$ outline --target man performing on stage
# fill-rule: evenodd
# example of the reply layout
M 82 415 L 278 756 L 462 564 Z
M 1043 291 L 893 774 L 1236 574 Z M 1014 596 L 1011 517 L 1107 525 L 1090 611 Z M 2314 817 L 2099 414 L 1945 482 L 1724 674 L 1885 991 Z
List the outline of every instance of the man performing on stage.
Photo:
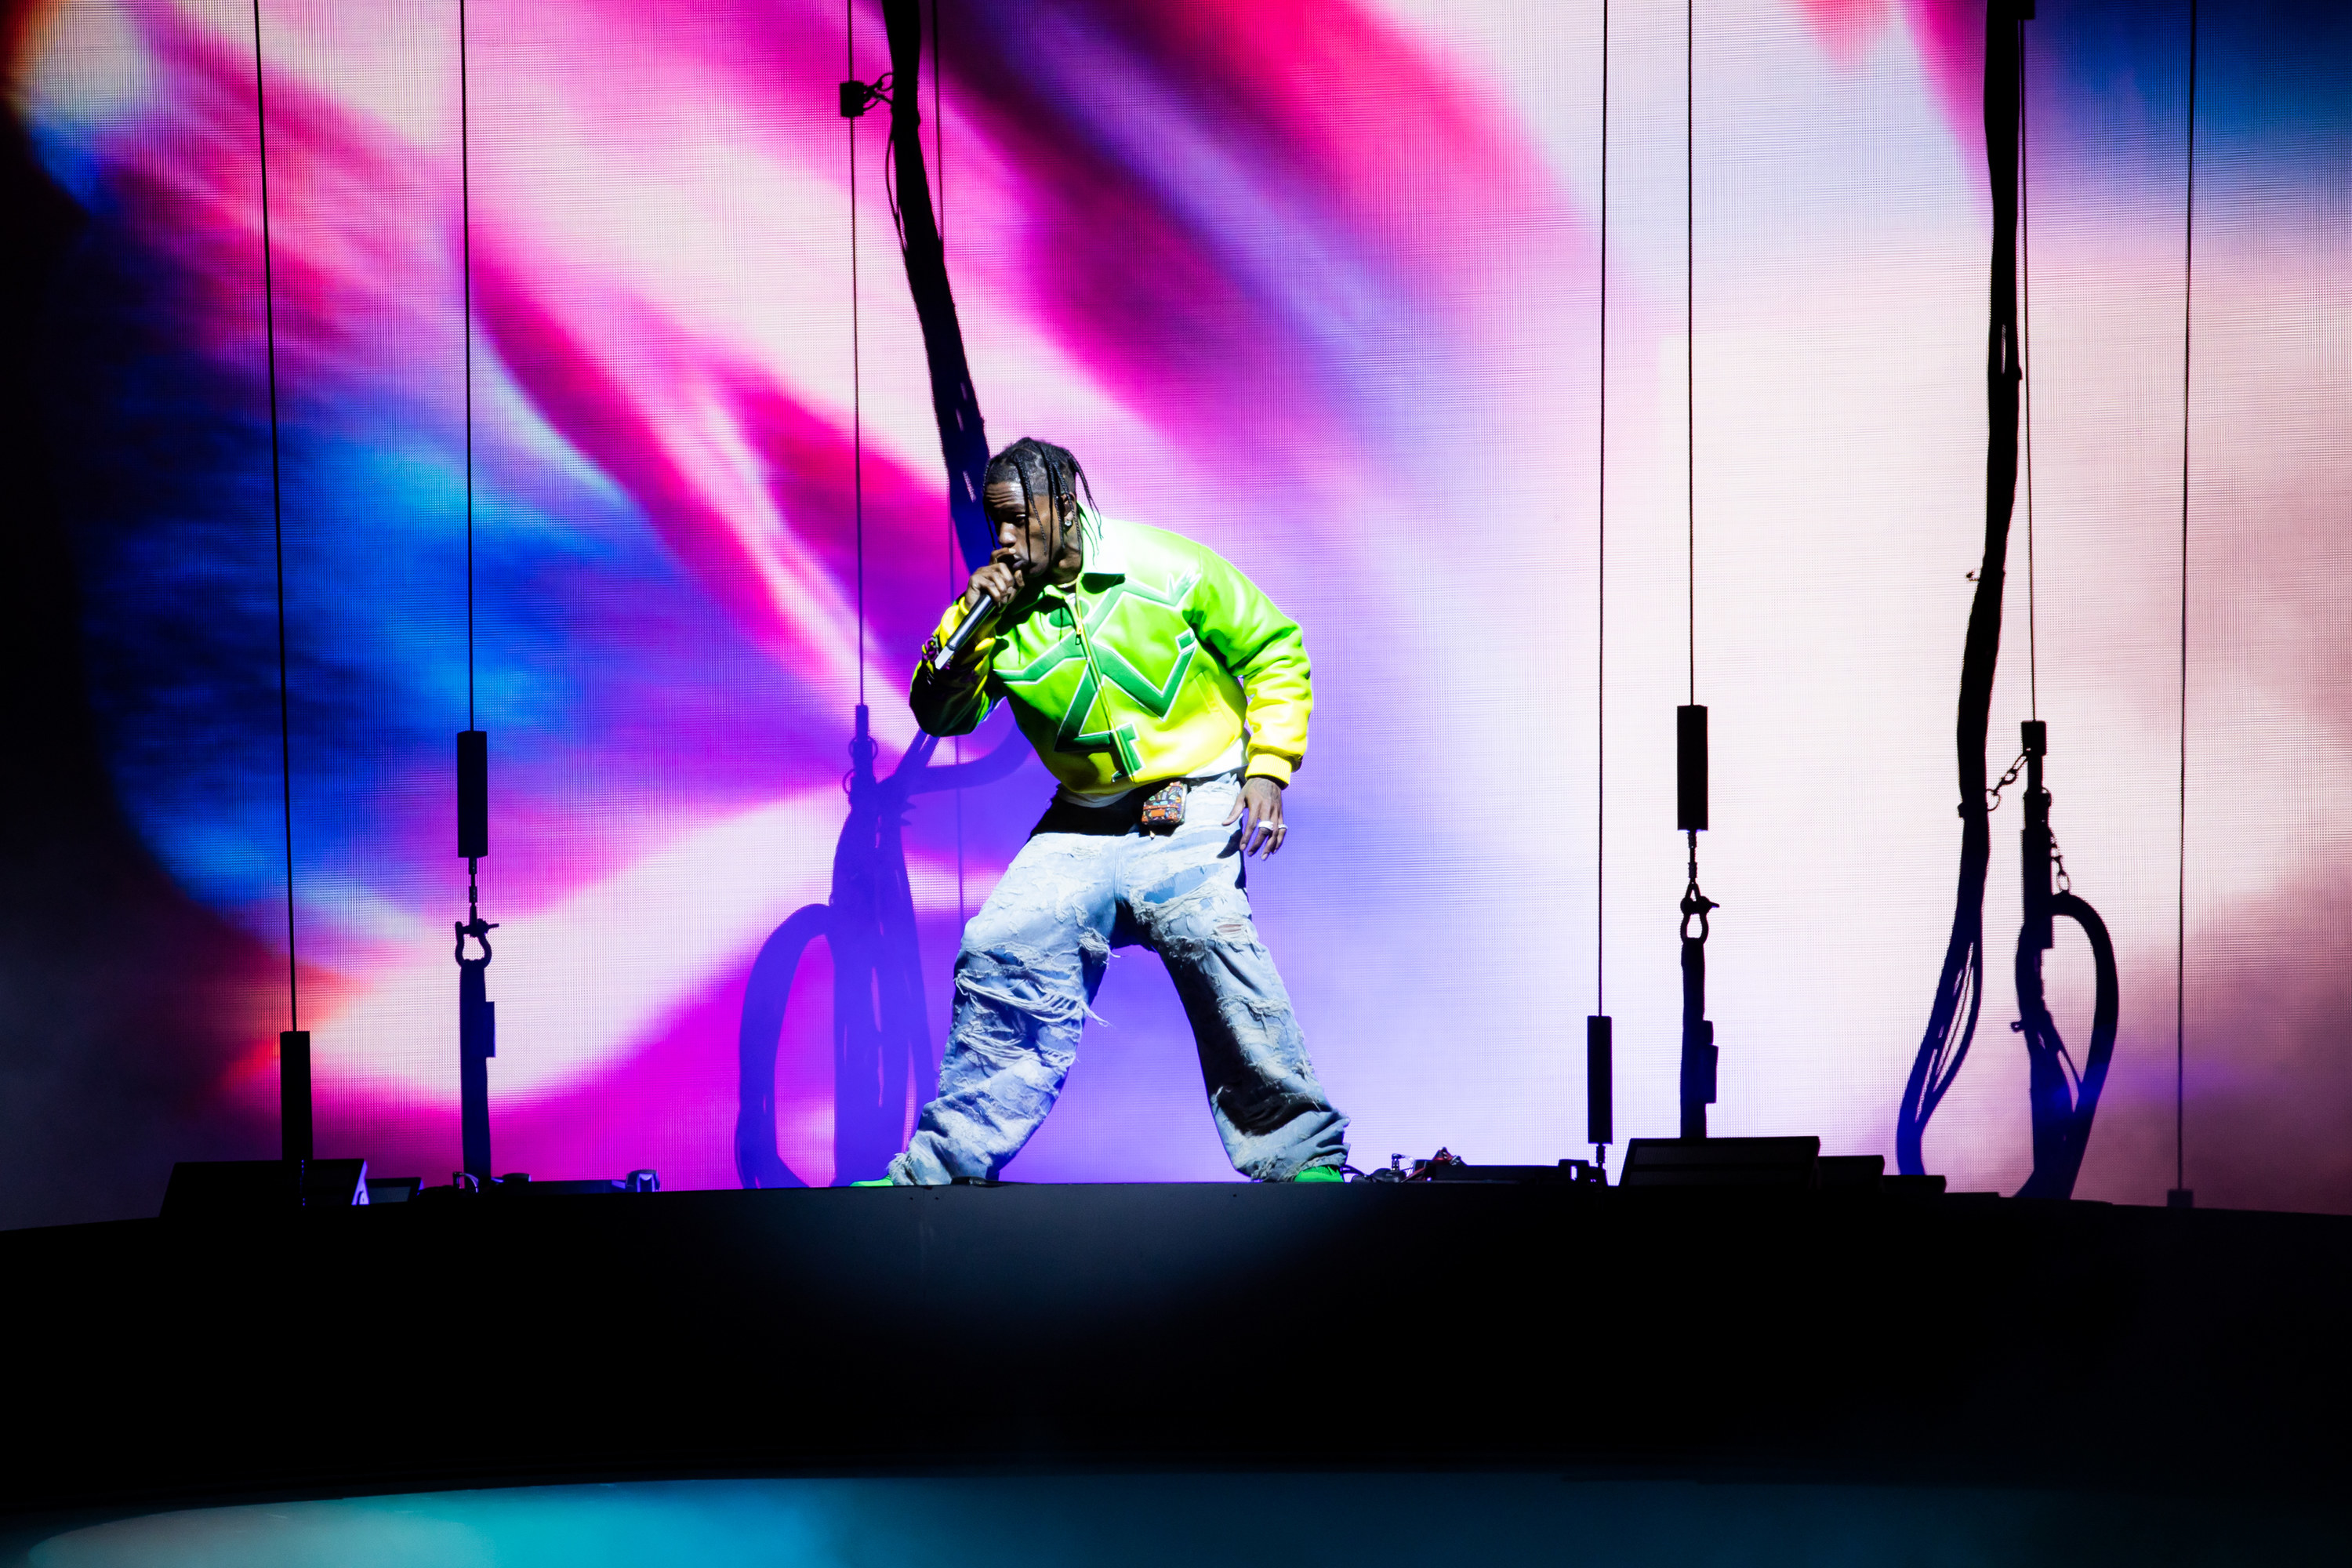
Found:
M 1244 885 L 1248 855 L 1272 856 L 1286 839 L 1282 792 L 1303 757 L 1311 703 L 1309 665 L 1298 627 L 1240 572 L 1207 548 L 1166 531 L 1107 519 L 1079 499 L 1083 472 L 1066 449 L 1024 437 L 990 461 L 983 499 L 999 547 L 942 620 L 912 683 L 911 708 L 925 731 L 940 737 L 971 732 L 1001 698 L 1060 784 L 1051 805 L 963 935 L 940 1089 L 888 1175 L 899 1185 L 994 1177 L 1041 1125 L 1063 1087 L 1112 947 L 1140 943 L 1161 954 L 1192 1023 L 1214 1121 L 1235 1169 L 1260 1181 L 1340 1181 L 1346 1123 L 1317 1082 L 1285 988 L 1258 935 Z M 994 607 L 943 672 L 935 658 L 984 595 Z

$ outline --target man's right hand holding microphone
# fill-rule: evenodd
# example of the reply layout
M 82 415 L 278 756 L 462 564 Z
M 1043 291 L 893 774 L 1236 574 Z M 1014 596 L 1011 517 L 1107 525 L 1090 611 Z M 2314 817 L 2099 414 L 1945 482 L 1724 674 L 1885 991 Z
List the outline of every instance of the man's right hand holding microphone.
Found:
M 948 676 L 959 685 L 975 684 L 984 674 L 985 628 L 1025 589 L 1026 580 L 1017 551 L 1002 547 L 973 574 L 963 599 L 965 613 L 945 645 L 933 655 L 934 672 Z

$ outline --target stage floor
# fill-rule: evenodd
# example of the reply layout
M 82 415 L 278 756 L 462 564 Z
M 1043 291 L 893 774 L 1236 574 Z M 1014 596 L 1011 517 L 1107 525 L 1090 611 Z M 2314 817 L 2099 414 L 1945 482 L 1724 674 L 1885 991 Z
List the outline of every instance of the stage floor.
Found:
M 13 1512 L 583 1481 L 1150 1471 L 1534 1471 L 1618 1485 L 1696 1478 L 1724 1484 L 2126 1490 L 2193 1499 L 2331 1497 L 2346 1469 L 2352 1220 L 2325 1216 L 1821 1194 L 1650 1193 L 1570 1186 L 1234 1184 L 665 1193 L 400 1205 L 257 1223 L 133 1222 L 0 1234 L 7 1342 L 17 1350 L 2 1506 Z

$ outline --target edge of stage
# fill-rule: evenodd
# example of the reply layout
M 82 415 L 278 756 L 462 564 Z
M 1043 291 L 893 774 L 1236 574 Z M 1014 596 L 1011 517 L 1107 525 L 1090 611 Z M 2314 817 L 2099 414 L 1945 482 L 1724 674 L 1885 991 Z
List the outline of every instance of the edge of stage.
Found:
M 2318 1493 L 2345 1472 L 2352 1353 L 2339 1328 L 2352 1296 L 2352 1217 L 2150 1209 L 1970 1195 L 1625 1191 L 1568 1184 L 1354 1184 L 1345 1187 L 1226 1184 L 554 1195 L 398 1205 L 256 1221 L 133 1221 L 0 1234 L 6 1342 L 20 1348 L 0 1511 L 631 1478 L 993 1469 L 1479 1468 L 1807 1480 Z

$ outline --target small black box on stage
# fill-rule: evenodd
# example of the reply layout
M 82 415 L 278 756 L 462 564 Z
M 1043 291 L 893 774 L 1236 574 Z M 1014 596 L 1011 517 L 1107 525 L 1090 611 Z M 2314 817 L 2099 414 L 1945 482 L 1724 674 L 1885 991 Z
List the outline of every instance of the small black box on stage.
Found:
M 1824 1191 L 1879 1191 L 1884 1185 L 1885 1158 L 1882 1154 L 1840 1156 L 1820 1156 L 1816 1165 L 1818 1184 Z
M 578 1179 L 536 1180 L 522 1173 L 510 1173 L 482 1189 L 486 1196 L 514 1197 L 605 1194 L 625 1193 L 651 1193 L 660 1191 L 657 1173 L 651 1169 L 641 1169 L 618 1179 Z
M 174 1163 L 161 1213 L 164 1219 L 236 1217 L 364 1205 L 370 1202 L 363 1159 L 182 1162 Z
M 1563 1161 L 1552 1165 L 1477 1165 L 1456 1162 L 1428 1167 L 1423 1179 L 1436 1184 L 1584 1184 L 1599 1181 L 1587 1161 Z
M 1820 1186 L 1818 1136 L 1685 1139 L 1633 1139 L 1629 1142 L 1619 1184 L 1623 1188 L 1812 1189 Z

